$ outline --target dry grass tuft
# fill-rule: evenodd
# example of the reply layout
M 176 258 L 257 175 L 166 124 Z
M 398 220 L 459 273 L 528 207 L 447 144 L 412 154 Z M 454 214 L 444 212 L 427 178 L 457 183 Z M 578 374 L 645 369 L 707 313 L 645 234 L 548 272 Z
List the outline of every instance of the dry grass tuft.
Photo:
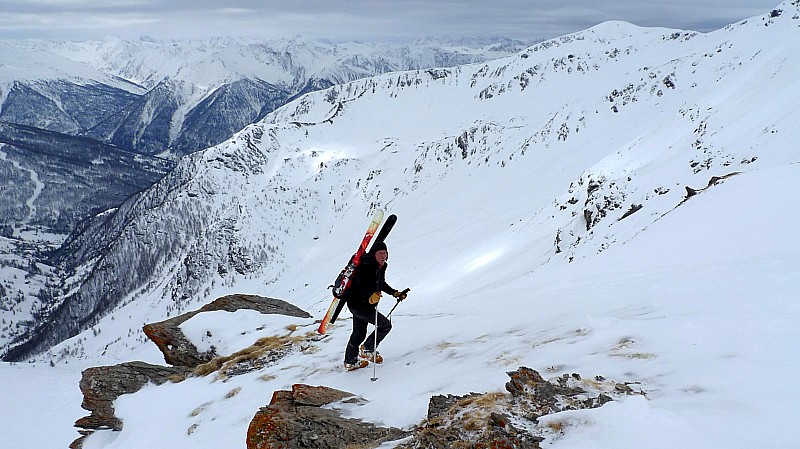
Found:
M 296 325 L 293 329 L 289 329 L 289 334 L 281 336 L 271 336 L 260 338 L 252 345 L 228 356 L 223 356 L 217 357 L 206 363 L 202 364 L 195 368 L 193 374 L 197 376 L 206 376 L 214 372 L 219 372 L 218 378 L 226 378 L 228 369 L 238 364 L 252 362 L 254 366 L 258 367 L 260 363 L 260 359 L 265 358 L 269 352 L 279 350 L 285 350 L 309 340 L 317 335 L 316 332 L 309 332 L 304 335 L 291 335 L 296 329 Z
M 647 359 L 656 358 L 655 354 L 649 353 L 643 353 L 638 352 L 627 355 L 628 358 L 643 359 Z
M 503 392 L 498 391 L 496 392 L 490 392 L 485 394 L 463 398 L 456 403 L 454 407 L 460 408 L 477 407 L 484 408 L 495 407 L 500 403 L 506 401 L 507 397 L 507 394 Z
M 179 383 L 185 380 L 187 376 L 188 375 L 182 374 L 174 374 L 170 376 L 169 377 L 169 381 L 173 383 Z
M 553 421 L 548 421 L 546 425 L 550 430 L 556 433 L 563 434 L 564 431 L 567 426 L 565 422 L 560 420 L 551 420 Z
M 508 399 L 506 394 L 498 391 L 484 394 L 471 396 L 463 398 L 456 402 L 449 410 L 447 415 L 460 422 L 463 429 L 469 432 L 483 432 L 487 430 L 489 425 L 491 412 L 497 409 L 501 404 L 505 404 Z
M 201 413 L 206 410 L 206 408 L 212 403 L 210 402 L 206 402 L 195 408 L 190 414 L 191 417 L 195 417 L 199 415 Z
M 241 391 L 241 387 L 236 387 L 225 395 L 225 399 L 229 399 L 235 396 Z
M 439 351 L 443 351 L 447 349 L 454 348 L 461 346 L 463 345 L 459 343 L 445 342 L 441 342 L 436 345 L 436 349 Z
M 495 357 L 495 362 L 508 366 L 513 366 L 511 365 L 519 366 L 522 361 L 522 357 L 517 355 L 518 356 L 513 356 L 509 353 L 504 351 Z

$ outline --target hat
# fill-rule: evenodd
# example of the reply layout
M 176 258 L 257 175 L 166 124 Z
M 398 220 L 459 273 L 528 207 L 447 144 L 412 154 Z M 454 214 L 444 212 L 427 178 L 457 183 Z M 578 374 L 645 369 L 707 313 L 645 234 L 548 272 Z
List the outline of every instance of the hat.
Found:
M 387 247 L 384 241 L 377 241 L 375 242 L 374 242 L 370 251 L 370 252 L 375 253 L 382 250 L 388 251 Z

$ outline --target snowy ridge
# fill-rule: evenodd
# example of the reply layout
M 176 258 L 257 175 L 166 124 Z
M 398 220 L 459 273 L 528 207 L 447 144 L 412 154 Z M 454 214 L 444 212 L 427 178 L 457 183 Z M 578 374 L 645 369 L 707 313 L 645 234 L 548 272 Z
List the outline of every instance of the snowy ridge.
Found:
M 785 388 L 785 376 L 800 367 L 791 355 L 797 338 L 796 263 L 800 242 L 794 229 L 800 174 L 796 99 L 800 93 L 800 13 L 797 2 L 784 2 L 773 12 L 709 34 L 643 29 L 615 22 L 540 44 L 509 58 L 454 68 L 391 73 L 308 94 L 245 129 L 226 142 L 183 160 L 179 171 L 128 203 L 93 231 L 105 236 L 108 252 L 94 248 L 88 235 L 80 236 L 64 255 L 64 267 L 75 270 L 75 296 L 62 298 L 65 309 L 93 297 L 110 307 L 88 312 L 91 329 L 35 358 L 37 364 L 98 364 L 137 359 L 160 363 L 159 353 L 141 336 L 140 325 L 191 309 L 229 292 L 248 292 L 280 297 L 320 317 L 330 299 L 325 289 L 350 254 L 371 210 L 378 206 L 398 215 L 398 224 L 388 240 L 391 255 L 388 280 L 394 287 L 413 289 L 394 315 L 394 329 L 380 349 L 387 362 L 378 368 L 379 382 L 368 382 L 372 373 L 345 373 L 339 367 L 350 324 L 346 317 L 310 351 L 296 351 L 277 365 L 229 379 L 195 378 L 121 397 L 115 405 L 125 429 L 92 434 L 84 447 L 217 447 L 241 443 L 248 421 L 274 390 L 302 381 L 356 392 L 370 402 L 341 405 L 347 415 L 393 426 L 412 427 L 424 416 L 428 396 L 500 389 L 507 370 L 523 365 L 554 374 L 575 372 L 640 383 L 648 397 L 621 401 L 593 411 L 567 412 L 547 419 L 563 421 L 565 431 L 546 443 L 551 448 L 596 447 L 796 447 L 797 392 Z M 140 266 L 154 267 L 153 273 L 108 294 L 100 286 Z M 237 328 L 234 315 L 191 323 L 195 331 Z M 261 325 L 280 334 L 284 326 L 265 317 Z M 8 367 L 9 377 L 27 372 L 21 367 Z M 301 329 L 314 327 L 313 320 L 296 320 Z M 170 405 L 151 410 L 166 397 Z M 775 220 L 775 210 L 789 217 Z
M 151 88 L 165 77 L 209 86 L 240 78 L 265 79 L 286 87 L 302 85 L 310 78 L 326 78 L 340 72 L 339 82 L 352 80 L 351 70 L 338 71 L 361 65 L 364 69 L 363 75 L 386 71 L 375 66 L 381 64 L 395 66 L 395 70 L 412 65 L 435 66 L 454 63 L 496 58 L 516 51 L 524 44 L 507 40 L 504 50 L 494 51 L 479 42 L 459 47 L 448 47 L 447 41 L 427 43 L 413 46 L 402 46 L 386 44 L 348 42 L 336 44 L 311 41 L 300 38 L 261 41 L 227 38 L 216 38 L 206 41 L 154 41 L 150 40 L 128 41 L 115 38 L 78 43 L 54 42 L 49 44 L 52 51 L 102 70 Z
M 95 82 L 132 90 L 138 89 L 135 85 L 122 79 L 87 66 L 80 61 L 61 55 L 49 48 L 35 47 L 30 47 L 21 52 L 19 42 L 4 40 L 0 44 L 0 86 L 2 90 L 0 94 L 0 104 L 4 101 L 11 85 L 15 82 L 26 82 L 53 79 L 62 79 L 71 80 L 83 84 Z
M 0 68 L 0 119 L 59 132 L 84 135 L 142 153 L 179 156 L 221 143 L 244 126 L 260 119 L 267 113 L 306 92 L 385 72 L 425 67 L 448 67 L 505 56 L 525 46 L 522 42 L 502 40 L 499 48 L 484 44 L 469 48 L 426 44 L 415 47 L 373 43 L 323 43 L 298 38 L 267 41 L 217 38 L 205 41 L 125 41 L 115 37 L 100 41 L 68 42 L 34 40 L 4 42 L 0 48 L 4 63 Z

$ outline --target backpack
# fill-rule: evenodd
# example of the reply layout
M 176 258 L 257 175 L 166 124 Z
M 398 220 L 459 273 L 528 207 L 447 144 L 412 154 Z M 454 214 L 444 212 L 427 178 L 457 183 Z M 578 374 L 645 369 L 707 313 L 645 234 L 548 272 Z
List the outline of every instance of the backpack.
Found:
M 342 270 L 332 285 L 328 287 L 332 289 L 332 293 L 335 298 L 347 300 L 348 290 L 351 284 L 353 274 L 358 265 L 355 260 L 356 254 L 353 254 L 347 264 Z

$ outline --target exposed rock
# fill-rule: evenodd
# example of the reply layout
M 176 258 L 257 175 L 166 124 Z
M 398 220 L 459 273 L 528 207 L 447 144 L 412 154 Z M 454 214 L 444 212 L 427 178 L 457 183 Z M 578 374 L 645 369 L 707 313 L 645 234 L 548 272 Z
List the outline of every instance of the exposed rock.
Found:
M 81 448 L 86 437 L 95 430 L 104 429 L 121 430 L 123 422 L 114 414 L 114 402 L 120 395 L 134 393 L 150 382 L 160 385 L 171 380 L 179 381 L 193 373 L 195 366 L 212 359 L 210 355 L 199 354 L 196 347 L 185 337 L 180 329 L 179 325 L 199 313 L 220 310 L 231 312 L 242 309 L 251 309 L 266 314 L 279 314 L 301 317 L 310 317 L 306 312 L 282 300 L 251 295 L 238 294 L 221 297 L 199 309 L 159 323 L 149 324 L 144 327 L 145 333 L 155 342 L 165 355 L 165 360 L 174 366 L 168 367 L 148 364 L 143 362 L 131 362 L 113 366 L 92 367 L 83 371 L 80 383 L 80 388 L 84 395 L 82 407 L 92 413 L 76 421 L 75 426 L 81 428 L 81 436 L 69 446 L 73 449 Z M 303 404 L 322 404 L 341 399 L 329 392 L 307 388 L 298 390 L 298 401 Z M 278 337 L 274 337 L 279 343 L 284 343 Z
M 643 204 L 632 204 L 628 210 L 617 220 L 620 221 L 628 217 L 634 213 L 637 212 L 643 208 Z
M 712 176 L 705 187 L 700 189 L 695 189 L 685 185 L 686 194 L 682 202 L 684 202 L 690 198 L 698 194 L 703 192 L 707 189 L 713 186 L 717 185 L 723 181 L 733 176 L 740 174 L 740 172 L 734 172 L 721 176 Z
M 509 372 L 510 380 L 506 385 L 507 394 L 500 392 L 481 394 L 474 393 L 464 396 L 433 396 L 429 402 L 428 418 L 410 440 L 396 447 L 407 449 L 480 448 L 529 449 L 538 449 L 547 434 L 547 429 L 537 429 L 536 424 L 539 417 L 560 411 L 599 407 L 612 400 L 610 394 L 639 394 L 630 389 L 619 388 L 620 384 L 598 377 L 593 380 L 583 380 L 579 374 L 566 374 L 551 381 L 545 380 L 537 371 L 521 366 L 517 371 Z
M 449 409 L 459 401 L 467 397 L 477 396 L 481 395 L 478 393 L 472 393 L 466 396 L 446 395 L 437 395 L 430 398 L 428 407 L 427 420 L 431 420 L 444 414 Z
M 590 231 L 593 227 L 610 214 L 611 212 L 621 208 L 625 200 L 626 195 L 620 184 L 626 181 L 620 180 L 609 180 L 603 175 L 596 177 L 586 174 L 587 178 L 581 177 L 578 183 L 580 185 L 586 184 L 586 199 L 584 203 L 583 216 L 586 227 L 586 231 Z M 627 179 L 627 183 L 631 180 Z
M 69 445 L 69 449 L 82 449 L 86 438 L 91 435 L 95 431 L 85 430 L 78 430 L 81 436 L 75 440 Z
M 319 407 L 335 402 L 337 402 L 349 397 L 355 396 L 351 393 L 322 386 L 311 386 L 303 384 L 295 384 L 292 388 L 292 397 L 295 405 L 301 405 Z
M 606 380 L 600 376 L 586 380 L 577 374 L 565 374 L 548 382 L 537 371 L 521 366 L 517 371 L 509 372 L 510 381 L 506 385 L 507 392 L 473 393 L 463 396 L 445 395 L 435 396 L 430 399 L 427 419 L 413 433 L 410 439 L 397 447 L 407 449 L 492 448 L 515 449 L 538 449 L 550 430 L 537 428 L 538 417 L 560 411 L 599 407 L 612 400 L 611 395 L 638 394 L 626 385 Z M 247 436 L 247 449 L 376 447 L 383 442 L 395 440 L 407 436 L 407 432 L 397 429 L 376 427 L 371 424 L 341 417 L 337 411 L 319 407 L 354 396 L 349 393 L 325 387 L 315 387 L 297 384 L 292 387 L 292 391 L 276 391 L 269 406 L 261 408 L 251 422 Z
M 277 299 L 253 295 L 235 294 L 219 298 L 195 311 L 185 313 L 176 317 L 156 323 L 146 324 L 143 328 L 145 333 L 159 348 L 163 354 L 166 362 L 175 366 L 196 367 L 213 359 L 216 354 L 210 353 L 200 353 L 196 347 L 189 341 L 180 329 L 180 324 L 200 313 L 212 311 L 225 311 L 232 312 L 243 309 L 249 309 L 258 311 L 264 314 L 279 314 L 305 318 L 312 317 L 307 312 L 287 302 Z
M 375 447 L 383 442 L 402 438 L 407 433 L 399 429 L 380 427 L 354 419 L 344 418 L 335 410 L 320 407 L 355 395 L 350 393 L 326 387 L 317 387 L 299 384 L 294 384 L 291 391 L 276 391 L 269 405 L 260 409 L 250 423 L 247 434 L 247 449 L 344 448 L 359 444 L 365 447 Z
M 75 424 L 82 436 L 76 440 L 69 447 L 73 449 L 79 449 L 82 445 L 85 438 L 95 430 L 102 429 L 110 429 L 118 431 L 122 429 L 122 421 L 115 416 L 114 401 L 121 395 L 134 393 L 150 382 L 160 385 L 171 380 L 182 380 L 192 370 L 182 367 L 167 367 L 149 364 L 144 362 L 129 362 L 113 366 L 92 367 L 83 371 L 79 385 L 84 397 L 81 407 L 91 412 L 89 416 L 78 419 Z

